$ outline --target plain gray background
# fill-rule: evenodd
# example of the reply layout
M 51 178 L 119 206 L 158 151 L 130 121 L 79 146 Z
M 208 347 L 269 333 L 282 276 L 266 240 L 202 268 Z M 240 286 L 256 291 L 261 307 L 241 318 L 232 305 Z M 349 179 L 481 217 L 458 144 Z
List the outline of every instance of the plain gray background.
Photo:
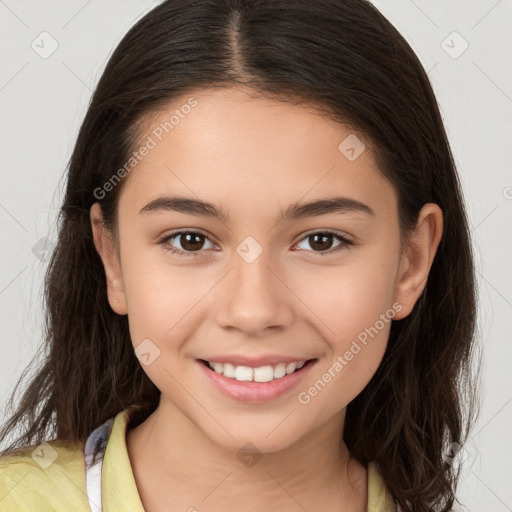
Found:
M 512 70 L 510 52 L 512 45 L 512 0 L 373 0 L 375 4 L 406 38 L 420 58 L 429 75 L 441 109 L 465 194 L 474 244 L 480 300 L 479 338 L 484 354 L 481 415 L 470 439 L 461 452 L 466 461 L 458 498 L 470 511 L 503 512 L 512 510 L 512 442 L 509 434 L 512 423 L 511 334 L 512 328 L 512 243 L 511 239 L 512 201 L 512 129 Z M 0 0 L 0 219 L 2 248 L 0 252 L 0 370 L 1 374 L 0 421 L 4 419 L 4 409 L 15 383 L 41 343 L 42 327 L 42 284 L 48 253 L 56 239 L 55 221 L 62 197 L 65 169 L 91 94 L 113 49 L 133 23 L 159 2 L 148 0 L 77 0 L 59 1 Z M 51 55 L 43 54 L 52 50 L 52 45 L 59 45 Z

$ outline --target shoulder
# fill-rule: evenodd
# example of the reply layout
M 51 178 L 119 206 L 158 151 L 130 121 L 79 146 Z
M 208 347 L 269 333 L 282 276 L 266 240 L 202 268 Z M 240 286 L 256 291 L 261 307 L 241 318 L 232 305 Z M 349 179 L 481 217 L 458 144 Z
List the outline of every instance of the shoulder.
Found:
M 51 440 L 40 445 L 21 448 L 0 458 L 0 510 L 4 512 L 47 511 L 90 510 L 86 493 L 83 448 L 83 443 L 71 443 L 59 440 Z

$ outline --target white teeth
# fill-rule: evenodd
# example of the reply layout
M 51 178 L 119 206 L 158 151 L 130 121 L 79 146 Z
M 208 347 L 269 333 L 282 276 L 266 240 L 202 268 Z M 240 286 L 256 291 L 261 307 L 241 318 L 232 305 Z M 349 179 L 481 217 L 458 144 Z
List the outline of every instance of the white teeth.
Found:
M 295 362 L 291 362 L 293 363 L 289 363 L 286 367 L 286 373 L 289 374 L 293 373 L 296 369 L 297 367 L 297 363 Z
M 235 378 L 235 366 L 229 363 L 227 363 L 223 365 L 222 364 L 218 363 L 221 367 L 223 366 L 223 375 L 230 378 Z
M 272 366 L 268 365 L 262 367 L 254 368 L 253 373 L 253 380 L 256 382 L 268 382 L 274 379 L 274 371 Z
M 219 374 L 222 374 L 226 377 L 241 381 L 269 382 L 275 379 L 281 378 L 303 367 L 306 361 L 287 363 L 280 363 L 274 366 L 270 365 L 255 368 L 244 366 L 235 366 L 229 363 L 208 362 L 209 367 Z
M 281 364 L 277 364 L 274 368 L 274 378 L 278 378 L 282 377 L 286 375 L 286 364 L 284 363 L 279 363 Z
M 223 372 L 223 365 L 219 363 L 212 363 L 213 368 L 216 373 L 222 374 Z
M 241 381 L 251 381 L 253 378 L 253 372 L 252 368 L 243 366 L 237 366 L 235 369 L 235 379 Z

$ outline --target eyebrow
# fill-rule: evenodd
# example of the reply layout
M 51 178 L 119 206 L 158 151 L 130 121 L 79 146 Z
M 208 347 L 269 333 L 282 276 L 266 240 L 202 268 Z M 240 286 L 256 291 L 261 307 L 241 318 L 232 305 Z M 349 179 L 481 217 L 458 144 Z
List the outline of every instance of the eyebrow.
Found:
M 335 196 L 304 203 L 295 203 L 289 206 L 286 210 L 282 210 L 278 221 L 287 220 L 294 220 L 335 213 L 360 212 L 375 216 L 374 210 L 369 206 L 361 202 L 351 198 L 343 196 Z M 139 214 L 145 214 L 153 212 L 173 211 L 193 215 L 205 217 L 217 218 L 225 222 L 229 222 L 229 215 L 220 208 L 211 203 L 191 198 L 179 196 L 167 196 L 154 199 L 140 210 Z

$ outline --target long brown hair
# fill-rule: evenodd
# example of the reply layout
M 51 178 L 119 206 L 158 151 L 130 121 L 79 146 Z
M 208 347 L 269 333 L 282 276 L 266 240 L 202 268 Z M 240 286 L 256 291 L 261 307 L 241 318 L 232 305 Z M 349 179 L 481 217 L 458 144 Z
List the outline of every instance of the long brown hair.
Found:
M 472 363 L 475 346 L 476 295 L 470 234 L 458 176 L 435 96 L 423 67 L 406 41 L 372 4 L 364 0 L 167 0 L 145 15 L 128 32 L 113 53 L 93 95 L 68 166 L 66 194 L 59 216 L 58 241 L 45 276 L 45 359 L 31 379 L 17 407 L 0 432 L 0 442 L 21 425 L 24 431 L 4 452 L 46 441 L 50 434 L 62 440 L 83 441 L 96 426 L 134 403 L 141 407 L 140 423 L 156 408 L 161 394 L 144 372 L 133 351 L 126 316 L 116 315 L 108 305 L 104 269 L 93 243 L 89 211 L 93 203 L 99 201 L 107 227 L 114 228 L 121 184 L 99 198 L 97 192 L 125 163 L 135 148 L 140 120 L 176 98 L 202 87 L 227 87 L 242 83 L 261 94 L 291 102 L 293 97 L 321 106 L 326 114 L 362 132 L 373 142 L 380 170 L 397 189 L 401 234 L 409 234 L 424 203 L 438 203 L 444 214 L 444 232 L 424 290 L 408 317 L 392 323 L 387 351 L 378 370 L 364 390 L 348 405 L 344 437 L 352 455 L 362 462 L 377 461 L 387 485 L 404 511 L 449 511 L 454 501 L 458 472 L 443 457 L 450 443 L 463 444 L 476 417 L 476 387 Z M 12 409 L 16 392 L 31 364 L 19 379 L 8 405 Z

